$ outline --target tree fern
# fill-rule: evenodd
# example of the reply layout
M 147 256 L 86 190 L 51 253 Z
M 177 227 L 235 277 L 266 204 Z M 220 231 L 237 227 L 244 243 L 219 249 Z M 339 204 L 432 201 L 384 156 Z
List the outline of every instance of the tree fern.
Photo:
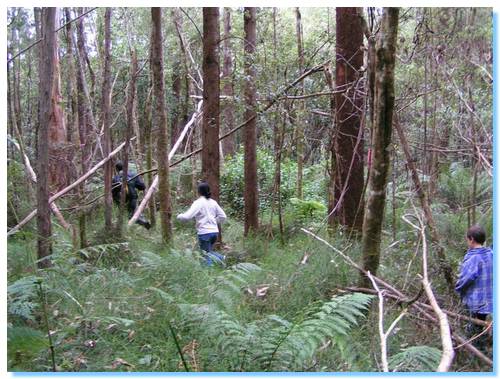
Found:
M 390 357 L 389 362 L 389 367 L 391 371 L 435 371 L 439 364 L 441 356 L 441 351 L 437 348 L 426 346 L 414 346 L 402 350 L 402 351 Z

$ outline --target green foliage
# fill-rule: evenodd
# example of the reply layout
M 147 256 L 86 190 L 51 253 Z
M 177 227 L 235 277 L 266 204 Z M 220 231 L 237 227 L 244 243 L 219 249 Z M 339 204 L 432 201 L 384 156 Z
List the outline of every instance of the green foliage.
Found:
M 440 361 L 441 355 L 441 351 L 436 348 L 428 346 L 414 346 L 407 348 L 389 358 L 389 367 L 391 371 L 402 371 L 406 372 L 425 371 L 435 371 Z
M 131 257 L 131 251 L 127 242 L 122 242 L 120 243 L 113 243 L 96 245 L 81 249 L 78 252 L 83 258 L 97 265 L 100 262 L 107 263 L 111 263 L 123 261 L 123 260 Z
M 7 341 L 9 365 L 14 367 L 22 360 L 30 360 L 44 349 L 48 347 L 48 341 L 47 336 L 40 331 L 29 327 L 21 326 L 8 326 L 7 331 Z
M 324 216 L 326 211 L 326 206 L 318 201 L 312 200 L 303 200 L 296 198 L 291 198 L 290 201 L 294 209 L 294 214 L 299 220 L 304 221 L 320 216 Z
M 226 160 L 221 178 L 220 187 L 221 203 L 229 207 L 229 211 L 232 215 L 237 217 L 243 215 L 244 205 L 244 155 L 241 151 Z M 271 205 L 274 182 L 274 172 L 275 168 L 274 157 L 268 150 L 258 148 L 257 153 L 259 204 L 260 210 L 265 210 L 269 209 Z M 325 195 L 326 181 L 325 176 L 322 172 L 323 168 L 321 164 L 317 164 L 304 169 L 303 182 L 303 190 L 305 198 L 318 202 L 325 201 Z M 281 164 L 281 201 L 286 204 L 296 193 L 297 165 L 295 161 L 286 157 Z
M 8 315 L 17 316 L 23 319 L 33 321 L 35 320 L 35 312 L 39 306 L 38 291 L 38 284 L 41 278 L 32 276 L 26 276 L 14 282 L 7 287 L 8 303 Z
M 226 365 L 225 370 L 276 371 L 303 370 L 308 361 L 312 359 L 317 351 L 328 339 L 349 338 L 349 331 L 352 326 L 357 324 L 359 318 L 363 317 L 372 296 L 358 293 L 337 297 L 320 305 L 314 304 L 304 311 L 303 316 L 292 322 L 277 315 L 267 315 L 264 319 L 245 323 L 241 322 L 226 312 L 213 305 L 181 305 L 181 311 L 189 321 L 188 325 L 195 333 L 193 337 L 199 338 L 198 333 L 215 341 L 218 356 Z

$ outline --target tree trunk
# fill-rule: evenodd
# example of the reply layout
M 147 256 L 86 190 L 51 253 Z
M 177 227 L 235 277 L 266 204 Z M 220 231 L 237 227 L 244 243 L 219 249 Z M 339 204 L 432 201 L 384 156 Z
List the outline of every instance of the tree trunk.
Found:
M 158 168 L 159 188 L 158 195 L 160 199 L 160 218 L 162 237 L 163 242 L 170 245 L 172 241 L 171 209 L 171 205 L 169 179 L 168 136 L 164 89 L 163 58 L 163 40 L 162 35 L 161 8 L 151 8 L 152 20 L 152 54 L 153 84 L 154 112 L 153 123 L 158 132 L 157 144 L 158 148 Z
M 130 140 L 132 137 L 134 130 L 134 107 L 136 96 L 136 75 L 138 68 L 136 51 L 131 51 L 131 55 L 130 78 L 126 103 L 127 121 L 127 125 L 125 139 L 125 144 L 123 156 L 123 171 L 121 188 L 124 189 L 128 184 L 129 151 L 130 145 Z M 127 213 L 126 193 L 123 189 L 121 192 L 119 216 L 117 226 L 118 231 L 122 232 L 124 215 Z
M 105 156 L 108 156 L 111 151 L 110 115 L 111 107 L 111 20 L 112 8 L 106 8 L 104 20 L 104 58 L 103 81 L 102 104 L 102 118 L 104 137 L 103 151 Z M 109 231 L 112 227 L 112 195 L 111 190 L 113 170 L 113 163 L 111 160 L 106 162 L 104 169 L 105 212 L 105 226 Z
M 433 217 L 428 199 L 424 188 L 420 180 L 414 161 L 411 156 L 410 148 L 405 135 L 398 120 L 395 124 L 399 139 L 405 155 L 408 169 L 410 172 L 415 189 L 419 198 L 430 233 L 431 239 L 436 248 L 436 252 L 440 262 L 439 262 L 441 271 L 443 272 L 449 288 L 451 292 L 453 292 L 454 284 L 454 279 L 451 267 L 446 258 L 445 252 L 440 242 L 439 236 Z
M 223 83 L 222 94 L 227 97 L 223 109 L 223 125 L 225 125 L 224 129 L 227 131 L 231 130 L 234 126 L 234 108 L 235 104 L 232 98 L 234 94 L 233 81 L 233 64 L 232 55 L 231 32 L 231 8 L 223 8 L 223 15 L 224 32 L 223 37 L 223 58 L 222 79 Z M 234 155 L 236 150 L 235 141 L 235 135 L 233 134 L 222 141 L 224 155 Z
M 73 36 L 73 30 L 71 21 L 71 13 L 69 8 L 65 8 L 65 19 L 67 23 L 66 28 L 66 35 L 67 53 L 66 51 L 68 69 L 67 84 L 67 93 L 69 105 L 67 123 L 67 143 L 73 146 L 76 141 L 76 137 L 78 130 L 78 113 L 76 75 L 74 62 L 73 41 L 72 34 Z M 74 154 L 73 148 L 68 151 L 68 160 L 70 160 Z M 71 176 L 71 170 L 68 174 L 72 177 L 68 178 L 70 182 L 76 179 Z M 66 185 L 70 185 L 69 181 Z
M 391 141 L 394 104 L 394 74 L 399 8 L 384 8 L 381 24 L 381 29 L 376 48 L 375 98 L 374 103 L 375 107 L 373 131 L 373 170 L 370 176 L 368 187 L 368 198 L 363 223 L 362 245 L 363 263 L 363 268 L 375 275 L 379 265 L 382 224 L 383 224 L 387 182 L 390 165 L 390 154 L 389 150 Z M 363 286 L 369 286 L 369 280 L 365 275 L 361 275 L 361 282 Z
M 181 59 L 179 51 L 182 49 L 180 47 L 179 50 L 176 50 L 176 54 L 173 58 L 172 79 L 172 92 L 173 96 L 172 101 L 172 108 L 170 112 L 171 116 L 171 122 L 170 147 L 173 147 L 178 138 L 180 132 L 180 128 L 181 98 L 182 82 L 181 73 Z M 180 15 L 176 8 L 172 8 L 171 13 L 172 20 L 174 25 L 179 23 L 179 19 Z
M 219 52 L 218 45 L 220 37 L 219 24 L 219 12 L 218 8 L 211 8 L 203 7 L 203 96 L 204 102 L 202 136 L 202 176 L 209 184 L 213 198 L 217 201 L 219 200 L 220 155 L 219 154 L 219 114 L 220 110 L 219 87 Z
M 56 17 L 56 8 L 43 8 L 41 18 L 41 26 L 42 40 L 39 49 L 39 74 L 40 78 L 39 85 L 39 118 L 37 160 L 37 231 L 38 235 L 37 240 L 37 248 L 38 268 L 50 267 L 51 263 L 47 257 L 51 254 L 52 250 L 51 241 L 51 225 L 49 199 L 49 138 L 50 120 L 53 104 L 52 99 L 53 87 L 56 73 L 54 59 L 57 53 L 56 33 L 54 33 Z
M 305 102 L 300 100 L 297 111 L 296 124 L 295 122 L 297 135 L 296 136 L 297 170 L 297 197 L 302 200 L 303 197 L 303 172 L 304 150 L 304 124 L 306 123 L 305 118 Z M 303 74 L 304 66 L 303 39 L 303 32 L 301 20 L 301 14 L 298 6 L 295 10 L 296 16 L 296 33 L 298 57 L 299 69 L 299 76 Z M 304 81 L 302 81 L 300 85 L 301 86 L 299 94 L 304 94 Z
M 335 211 L 332 216 L 336 218 L 340 224 L 361 232 L 363 219 L 363 208 L 359 203 L 363 201 L 362 196 L 364 182 L 363 161 L 363 139 L 361 123 L 361 110 L 363 106 L 363 97 L 360 90 L 360 74 L 358 70 L 363 66 L 363 52 L 361 48 L 363 44 L 363 32 L 360 12 L 360 8 L 336 8 L 336 37 L 337 41 L 336 50 L 336 73 L 335 81 L 338 88 L 344 91 L 335 95 L 336 113 L 336 129 L 333 147 L 335 152 L 335 172 L 331 172 L 334 189 L 334 207 Z
M 244 31 L 245 35 L 244 46 L 244 62 L 245 84 L 244 88 L 245 108 L 245 120 L 253 119 L 245 126 L 244 133 L 244 152 L 245 156 L 244 163 L 244 193 L 245 215 L 244 236 L 258 232 L 258 188 L 257 167 L 256 144 L 256 98 L 255 81 L 256 77 L 254 63 L 254 56 L 256 48 L 256 7 L 245 7 L 244 12 Z
M 52 103 L 50 108 L 49 123 L 49 184 L 51 191 L 56 192 L 65 187 L 68 180 L 68 162 L 66 154 L 67 142 L 67 137 L 65 121 L 63 110 L 61 105 L 62 101 L 60 86 L 60 70 L 57 39 L 56 37 L 54 41 L 55 45 L 51 52 L 53 55 L 53 80 L 51 98 Z M 57 9 L 56 11 L 56 19 L 57 17 Z

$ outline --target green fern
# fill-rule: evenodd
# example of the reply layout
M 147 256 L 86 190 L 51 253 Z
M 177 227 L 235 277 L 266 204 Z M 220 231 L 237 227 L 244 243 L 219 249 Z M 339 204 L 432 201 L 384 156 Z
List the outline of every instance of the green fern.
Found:
M 441 351 L 437 348 L 426 346 L 414 346 L 402 350 L 402 351 L 390 357 L 389 362 L 389 367 L 391 371 L 415 372 L 416 371 L 435 371 L 439 364 L 441 356 Z
M 10 326 L 7 329 L 7 339 L 9 359 L 15 359 L 15 357 L 22 354 L 31 356 L 35 355 L 48 346 L 47 337 L 40 331 L 28 327 Z
M 79 250 L 79 254 L 84 258 L 97 264 L 101 261 L 113 261 L 120 260 L 124 257 L 128 257 L 131 255 L 131 251 L 127 242 L 116 243 L 104 244 L 92 246 Z
M 197 305 L 187 304 L 179 305 L 181 312 L 185 315 L 186 327 L 214 342 L 216 350 L 222 359 L 230 364 L 232 370 L 277 371 L 299 370 L 303 368 L 308 361 L 312 359 L 320 347 L 329 339 L 347 338 L 351 327 L 357 324 L 357 320 L 363 316 L 372 296 L 359 293 L 355 293 L 340 297 L 336 297 L 320 306 L 313 305 L 314 312 L 305 311 L 306 316 L 295 322 L 291 322 L 276 315 L 270 315 L 263 319 L 246 324 L 239 322 L 235 317 L 220 309 L 215 305 Z
M 27 276 L 16 281 L 7 287 L 8 302 L 8 314 L 20 317 L 24 319 L 34 321 L 35 312 L 39 305 L 38 300 L 38 283 L 41 279 L 39 277 L 31 276 Z
M 249 286 L 255 273 L 262 271 L 260 267 L 251 263 L 239 263 L 232 266 L 216 278 L 212 285 L 210 283 L 208 290 L 215 302 L 225 309 L 227 309 L 234 305 L 234 301 L 241 295 L 243 288 Z

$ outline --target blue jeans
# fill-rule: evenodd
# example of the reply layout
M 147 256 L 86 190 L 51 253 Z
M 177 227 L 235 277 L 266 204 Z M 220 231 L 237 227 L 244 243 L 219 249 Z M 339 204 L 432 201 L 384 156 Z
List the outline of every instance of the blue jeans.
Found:
M 198 239 L 201 250 L 205 251 L 205 252 L 209 253 L 213 251 L 213 245 L 216 241 L 217 239 L 218 233 L 208 233 L 206 234 L 198 235 Z
M 224 262 L 225 257 L 213 251 L 213 244 L 217 241 L 218 233 L 208 233 L 206 234 L 198 235 L 199 246 L 203 251 L 207 253 L 204 258 L 206 266 L 211 266 L 215 263 L 221 263 L 221 261 L 224 266 L 223 260 Z

